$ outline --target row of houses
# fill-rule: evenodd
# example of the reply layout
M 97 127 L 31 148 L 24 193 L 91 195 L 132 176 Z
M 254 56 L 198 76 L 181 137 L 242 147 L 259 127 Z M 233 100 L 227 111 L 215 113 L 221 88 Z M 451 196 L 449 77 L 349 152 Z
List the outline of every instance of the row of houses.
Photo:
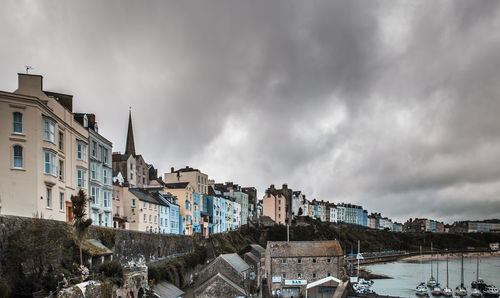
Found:
M 373 213 L 368 216 L 368 211 L 361 206 L 347 203 L 336 203 L 321 200 L 321 201 L 314 199 L 310 201 L 302 191 L 294 191 L 289 188 L 287 184 L 283 184 L 279 190 L 272 184 L 266 191 L 262 199 L 262 215 L 267 216 L 276 223 L 284 225 L 291 222 L 294 218 L 303 216 L 313 218 L 325 222 L 353 224 L 376 229 L 396 231 L 402 231 L 402 225 L 393 221 L 386 217 L 382 217 L 380 213 Z
M 18 74 L 18 89 L 13 92 L 0 92 L 0 114 L 2 123 L 0 133 L 2 140 L 0 166 L 0 214 L 51 219 L 72 222 L 73 216 L 71 198 L 83 189 L 89 200 L 87 213 L 94 225 L 160 233 L 184 234 L 201 233 L 216 233 L 235 229 L 258 217 L 257 192 L 254 187 L 242 187 L 231 182 L 217 183 L 200 170 L 187 166 L 158 176 L 158 170 L 141 155 L 136 152 L 131 112 L 129 112 L 125 152 L 113 152 L 113 144 L 100 132 L 96 115 L 92 113 L 77 113 L 73 111 L 73 95 L 44 91 L 42 75 Z

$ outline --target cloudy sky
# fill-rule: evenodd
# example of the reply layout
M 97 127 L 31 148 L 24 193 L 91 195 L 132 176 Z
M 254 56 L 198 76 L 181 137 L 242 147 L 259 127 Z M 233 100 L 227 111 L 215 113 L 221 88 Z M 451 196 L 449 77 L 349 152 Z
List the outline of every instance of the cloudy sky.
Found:
M 369 210 L 400 220 L 418 215 L 444 220 L 500 218 L 500 1 L 354 1 L 249 0 L 151 1 L 1 1 L 0 5 L 0 90 L 13 91 L 17 86 L 17 75 L 27 63 L 35 68 L 34 73 L 44 75 L 44 89 L 73 94 L 75 111 L 96 113 L 102 134 L 113 142 L 115 151 L 124 151 L 129 105 L 132 109 L 137 151 L 163 172 L 187 165 L 199 168 L 220 182 L 229 181 L 258 188 L 260 196 L 268 185 L 286 183 L 294 189 L 303 190 L 309 198 L 361 204 Z

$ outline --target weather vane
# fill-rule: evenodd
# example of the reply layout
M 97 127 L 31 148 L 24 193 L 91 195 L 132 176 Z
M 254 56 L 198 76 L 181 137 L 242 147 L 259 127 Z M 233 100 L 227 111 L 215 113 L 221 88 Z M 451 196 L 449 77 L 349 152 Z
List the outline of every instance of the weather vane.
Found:
M 30 70 L 35 69 L 31 66 L 27 65 L 25 65 L 26 73 L 27 75 L 29 71 Z

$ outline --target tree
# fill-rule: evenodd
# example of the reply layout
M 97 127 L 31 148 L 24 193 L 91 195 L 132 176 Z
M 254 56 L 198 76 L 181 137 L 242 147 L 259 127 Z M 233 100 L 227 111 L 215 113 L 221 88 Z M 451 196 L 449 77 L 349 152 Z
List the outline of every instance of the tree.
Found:
M 84 191 L 80 189 L 77 196 L 71 196 L 72 205 L 73 209 L 74 217 L 73 227 L 74 225 L 75 235 L 79 244 L 80 258 L 80 265 L 83 265 L 82 244 L 86 237 L 89 226 L 92 224 L 92 220 L 90 218 L 86 218 L 87 213 L 86 215 L 87 198 Z

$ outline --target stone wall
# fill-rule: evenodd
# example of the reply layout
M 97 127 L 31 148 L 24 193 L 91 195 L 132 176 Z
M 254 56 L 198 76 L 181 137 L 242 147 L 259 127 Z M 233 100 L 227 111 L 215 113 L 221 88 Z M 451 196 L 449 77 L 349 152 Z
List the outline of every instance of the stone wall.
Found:
M 157 234 L 126 230 L 120 230 L 111 228 L 91 227 L 88 234 L 88 239 L 98 239 L 113 251 L 113 258 L 124 264 L 131 262 L 149 261 L 172 257 L 184 254 L 192 251 L 193 247 L 191 237 L 183 235 Z M 12 216 L 0 215 L 0 258 L 7 257 L 9 253 L 8 249 L 10 239 L 14 236 L 29 239 L 33 237 L 33 230 L 26 230 L 27 226 L 37 225 L 39 231 L 43 233 L 59 234 L 58 238 L 72 239 L 72 229 L 71 225 L 59 221 Z M 58 245 L 57 240 L 53 244 Z M 60 254 L 65 254 L 62 250 Z M 61 251 L 63 247 L 61 244 Z

